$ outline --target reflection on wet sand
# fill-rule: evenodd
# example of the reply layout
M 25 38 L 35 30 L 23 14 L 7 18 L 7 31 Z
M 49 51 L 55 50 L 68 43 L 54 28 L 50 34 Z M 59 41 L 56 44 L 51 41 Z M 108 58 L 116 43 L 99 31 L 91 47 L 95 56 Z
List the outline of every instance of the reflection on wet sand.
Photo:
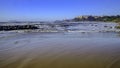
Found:
M 69 35 L 59 34 L 40 35 L 38 34 L 34 35 L 26 34 L 24 35 L 15 35 L 14 37 L 4 38 L 0 40 L 0 68 L 120 68 L 120 39 L 118 38 L 81 38 L 77 36 L 79 35 L 72 34 L 68 36 Z M 76 36 L 78 37 L 75 37 Z

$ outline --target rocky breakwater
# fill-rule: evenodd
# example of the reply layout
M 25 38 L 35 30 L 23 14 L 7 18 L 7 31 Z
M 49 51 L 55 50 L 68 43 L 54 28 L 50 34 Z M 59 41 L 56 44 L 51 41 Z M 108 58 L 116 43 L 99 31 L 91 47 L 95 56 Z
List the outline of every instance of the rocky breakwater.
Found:
M 19 30 L 32 29 L 37 29 L 39 28 L 34 25 L 0 25 L 0 31 L 6 31 L 15 30 Z

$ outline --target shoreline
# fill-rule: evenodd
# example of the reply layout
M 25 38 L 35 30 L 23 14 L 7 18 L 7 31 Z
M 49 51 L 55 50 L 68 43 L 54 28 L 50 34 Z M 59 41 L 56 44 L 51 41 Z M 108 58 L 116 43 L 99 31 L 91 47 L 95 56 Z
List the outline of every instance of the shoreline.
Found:
M 70 33 L 68 32 L 72 33 L 76 32 L 81 33 L 103 33 L 106 32 L 104 33 L 111 32 L 117 32 L 115 33 L 120 32 L 120 30 L 93 30 L 87 31 L 83 30 L 71 31 L 72 30 L 64 31 L 54 31 L 48 30 L 44 31 L 36 30 L 14 30 L 12 31 L 0 31 L 0 34 L 9 33 L 47 33 L 45 32 L 52 33 L 57 33 L 61 32 L 59 33 L 63 32 L 62 33 L 66 32 Z
M 30 24 L 25 24 L 24 22 L 22 26 L 20 22 L 20 25 L 16 24 L 14 26 L 12 22 L 12 25 L 8 24 L 10 25 L 0 25 L 0 33 L 9 32 L 22 33 L 26 32 L 24 33 L 35 32 L 84 32 L 82 33 L 87 32 L 120 32 L 120 29 L 117 29 L 116 26 L 120 26 L 118 24 L 114 22 L 115 23 L 111 22 L 98 22 L 94 21 L 94 22 L 89 21 L 85 22 L 87 21 L 82 21 L 78 22 L 71 22 L 57 23 L 46 23 L 32 24 L 34 23 Z

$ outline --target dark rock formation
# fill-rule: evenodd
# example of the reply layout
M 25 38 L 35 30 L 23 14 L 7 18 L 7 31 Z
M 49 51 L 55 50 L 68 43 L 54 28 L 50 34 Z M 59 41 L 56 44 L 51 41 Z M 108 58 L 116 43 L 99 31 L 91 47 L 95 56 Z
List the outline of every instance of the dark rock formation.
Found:
M 0 31 L 6 31 L 15 30 L 19 30 L 32 29 L 37 29 L 39 28 L 33 25 L 10 25 L 2 26 L 4 25 L 0 26 Z

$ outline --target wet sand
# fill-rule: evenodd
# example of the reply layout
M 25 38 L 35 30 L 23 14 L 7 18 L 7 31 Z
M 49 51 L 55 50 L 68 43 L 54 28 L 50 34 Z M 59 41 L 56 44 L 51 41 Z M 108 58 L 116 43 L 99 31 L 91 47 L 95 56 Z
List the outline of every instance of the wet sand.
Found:
M 115 36 L 116 37 L 112 36 L 115 34 L 113 33 L 111 34 L 107 33 L 109 34 L 102 33 L 104 34 L 96 34 L 96 36 L 94 32 L 94 34 L 78 33 L 57 33 L 45 34 L 33 33 L 29 34 L 25 33 L 27 34 L 12 34 L 0 38 L 0 68 L 120 68 L 120 38 Z M 106 36 L 108 37 L 103 37 Z M 117 35 L 116 33 L 115 35 Z M 110 36 L 107 36 L 108 35 Z

